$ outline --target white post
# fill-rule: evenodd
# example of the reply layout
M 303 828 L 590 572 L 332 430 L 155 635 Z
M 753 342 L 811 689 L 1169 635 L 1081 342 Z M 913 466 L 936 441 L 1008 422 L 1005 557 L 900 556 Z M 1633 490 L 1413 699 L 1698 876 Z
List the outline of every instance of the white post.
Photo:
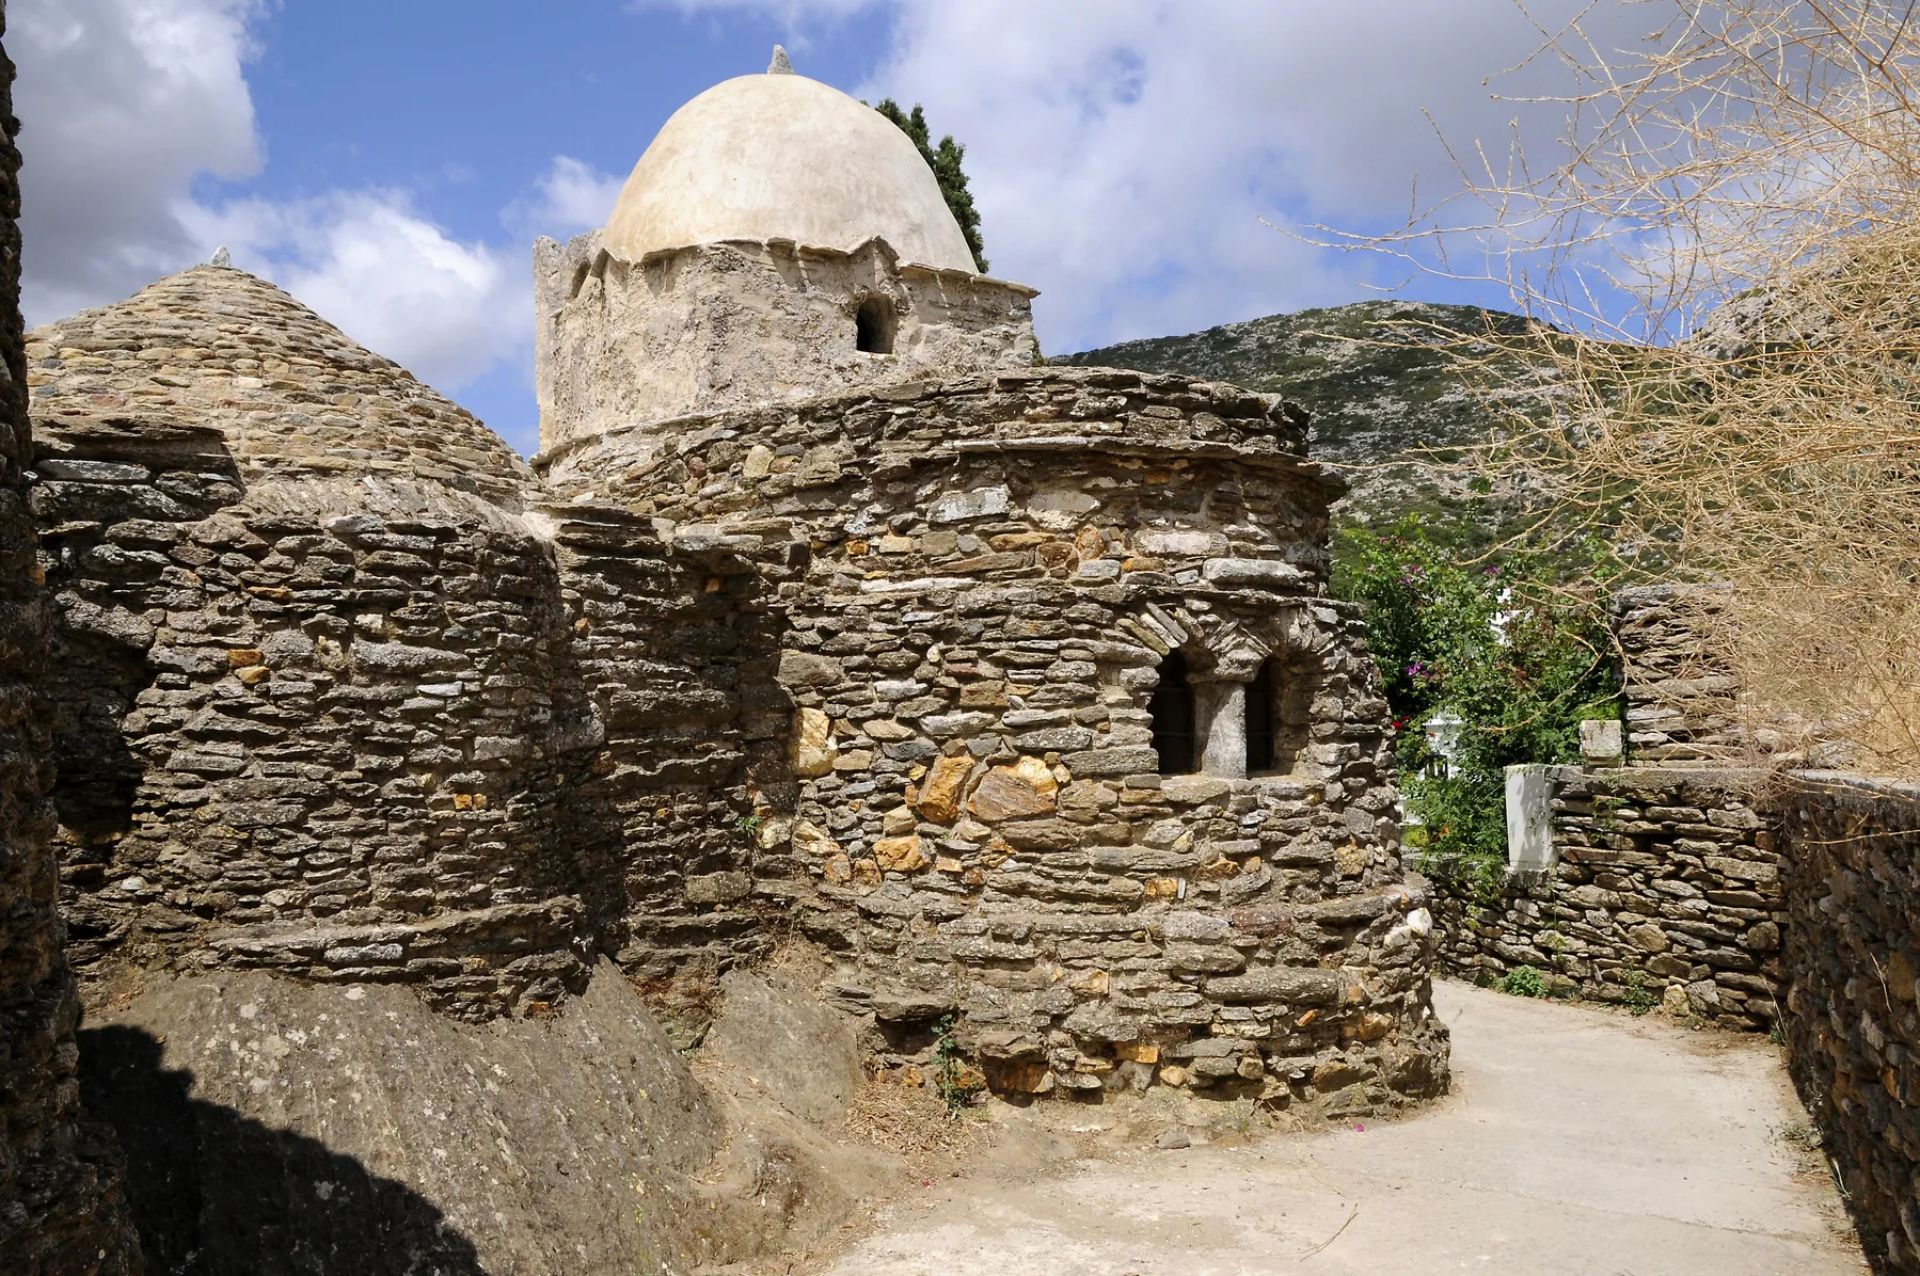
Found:
M 1506 767 L 1506 807 L 1509 868 L 1515 871 L 1537 871 L 1553 867 L 1557 861 L 1551 826 L 1551 800 L 1554 786 L 1547 765 L 1523 764 Z

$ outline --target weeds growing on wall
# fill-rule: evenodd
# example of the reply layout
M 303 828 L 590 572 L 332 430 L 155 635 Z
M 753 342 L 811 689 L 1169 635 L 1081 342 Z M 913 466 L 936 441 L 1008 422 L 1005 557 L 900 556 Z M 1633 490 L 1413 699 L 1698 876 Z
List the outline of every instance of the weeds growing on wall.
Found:
M 1508 970 L 1498 985 L 1501 992 L 1511 995 L 1529 998 L 1546 998 L 1549 994 L 1549 988 L 1541 972 L 1532 966 L 1522 965 Z
M 1618 715 L 1618 682 L 1607 634 L 1605 557 L 1595 550 L 1585 559 L 1589 570 L 1569 572 L 1569 558 L 1519 551 L 1479 558 L 1458 551 L 1447 530 L 1411 517 L 1383 530 L 1360 527 L 1344 531 L 1335 592 L 1366 605 L 1367 634 L 1397 729 L 1395 748 L 1403 797 L 1413 821 L 1407 838 L 1434 859 L 1467 861 L 1467 871 L 1481 870 L 1474 894 L 1499 896 L 1505 869 L 1505 769 L 1509 764 L 1577 762 L 1579 721 Z M 1459 722 L 1435 738 L 1428 731 L 1450 716 Z
M 1650 987 L 1644 971 L 1635 967 L 1628 970 L 1625 978 L 1626 986 L 1626 1005 L 1632 1015 L 1640 1018 L 1659 1006 L 1659 998 Z
M 985 1086 L 985 1079 L 978 1071 L 966 1063 L 958 1047 L 955 1035 L 956 1021 L 954 1014 L 947 1014 L 936 1024 L 933 1060 L 933 1085 L 950 1116 L 959 1117 L 975 1100 Z

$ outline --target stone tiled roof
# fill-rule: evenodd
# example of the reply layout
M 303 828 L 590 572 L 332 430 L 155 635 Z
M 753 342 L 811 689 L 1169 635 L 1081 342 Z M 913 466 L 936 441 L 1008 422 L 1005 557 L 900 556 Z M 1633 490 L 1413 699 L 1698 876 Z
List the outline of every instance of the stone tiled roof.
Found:
M 275 286 L 239 269 L 202 265 L 161 280 L 120 303 L 88 310 L 27 334 L 31 411 L 39 431 L 99 422 L 204 426 L 220 430 L 248 489 L 292 487 L 329 503 L 439 504 L 455 492 L 517 512 L 536 483 L 524 462 L 474 415 L 432 390 L 392 361 L 365 349 Z

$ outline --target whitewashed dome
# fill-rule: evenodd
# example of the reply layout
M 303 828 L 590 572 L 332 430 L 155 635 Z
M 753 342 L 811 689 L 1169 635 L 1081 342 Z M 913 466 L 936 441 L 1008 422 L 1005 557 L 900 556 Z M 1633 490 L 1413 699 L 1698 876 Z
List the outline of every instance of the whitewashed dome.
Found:
M 769 73 L 726 80 L 689 101 L 666 122 L 631 172 L 605 229 L 603 247 L 631 262 L 655 251 L 730 240 L 786 239 L 811 246 L 850 250 L 872 237 L 882 236 L 903 260 L 928 266 L 974 272 L 974 259 L 930 169 L 911 139 L 878 112 L 826 84 L 791 73 Z

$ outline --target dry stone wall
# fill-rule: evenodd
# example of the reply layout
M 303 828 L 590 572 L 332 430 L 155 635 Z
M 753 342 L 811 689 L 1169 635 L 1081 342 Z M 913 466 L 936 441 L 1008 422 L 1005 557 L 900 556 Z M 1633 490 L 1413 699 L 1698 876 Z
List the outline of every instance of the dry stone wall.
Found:
M 558 834 L 581 869 L 581 890 L 599 944 L 650 989 L 698 1000 L 724 969 L 768 951 L 793 900 L 781 870 L 761 844 L 750 794 L 750 772 L 765 782 L 779 768 L 788 701 L 773 680 L 777 642 L 763 584 L 738 554 L 718 545 L 663 541 L 652 521 L 612 504 L 549 506 L 569 629 L 567 677 L 577 689 L 572 709 L 557 725 L 554 750 L 565 766 Z
M 545 457 L 555 495 L 624 506 L 680 551 L 733 556 L 752 567 L 778 624 L 777 696 L 754 690 L 741 704 L 754 845 L 739 869 L 686 878 L 688 898 L 727 913 L 751 897 L 792 897 L 801 930 L 842 954 L 837 998 L 873 1018 L 884 1060 L 914 1067 L 939 1016 L 956 1012 L 991 1085 L 1007 1091 L 1096 1091 L 1164 1084 L 1248 1089 L 1275 1102 L 1363 1112 L 1436 1092 L 1444 1083 L 1444 1034 L 1428 1006 L 1426 914 L 1399 876 L 1385 716 L 1354 614 L 1324 597 L 1326 504 L 1334 487 L 1302 458 L 1301 421 L 1271 399 L 1180 380 L 1100 372 L 1011 374 L 685 421 L 671 438 L 637 430 L 585 442 Z M 1242 688 L 1268 659 L 1294 670 L 1295 740 L 1282 771 L 1262 776 L 1161 776 L 1148 707 L 1161 663 L 1180 650 L 1206 686 Z M 778 731 L 785 757 L 764 752 Z
M 1492 876 L 1463 865 L 1433 865 L 1441 967 L 1482 980 L 1525 965 L 1580 996 L 1691 1016 L 1723 1026 L 1775 1030 L 1786 1042 L 1792 1075 L 1840 1177 L 1865 1250 L 1879 1273 L 1920 1273 L 1920 925 L 1920 788 L 1831 772 L 1715 769 L 1713 759 L 1746 752 L 1737 717 L 1739 687 L 1702 655 L 1702 634 L 1722 615 L 1727 596 L 1714 588 L 1627 590 L 1616 603 L 1616 633 L 1623 655 L 1631 743 L 1638 758 L 1654 763 L 1620 768 L 1549 767 L 1551 862 L 1543 871 Z
M 578 993 L 597 954 L 695 1013 L 722 973 L 797 930 L 837 952 L 836 999 L 866 1017 L 886 1066 L 918 1067 L 947 1013 L 997 1089 L 1028 1093 L 1180 1085 L 1347 1113 L 1390 1108 L 1445 1086 L 1445 1035 L 1428 1005 L 1429 915 L 1400 877 L 1385 715 L 1355 613 L 1325 597 L 1327 505 L 1339 487 L 1304 456 L 1304 419 L 1276 400 L 1221 386 L 1098 370 L 1022 371 L 860 391 L 605 433 L 548 452 L 539 478 L 498 455 L 479 425 L 250 275 L 209 266 L 34 335 L 35 509 L 62 655 L 53 690 L 68 904 L 84 968 L 261 968 L 320 982 L 413 984 L 437 1007 L 477 1020 Z M 1152 701 L 1186 679 L 1191 761 L 1163 762 Z
M 1747 761 L 1748 748 L 1739 727 L 1737 680 L 1707 649 L 1703 637 L 1722 614 L 1728 596 L 1725 586 L 1684 586 L 1664 585 L 1621 590 L 1614 599 L 1613 629 L 1619 648 L 1626 703 L 1624 713 L 1628 754 L 1637 762 L 1658 765 L 1724 765 Z
M 577 864 L 553 822 L 560 784 L 555 721 L 569 714 L 569 629 L 551 548 L 518 514 L 530 476 L 478 423 L 389 364 L 354 346 L 269 285 L 235 270 L 202 268 L 168 279 L 127 302 L 36 332 L 29 348 L 37 440 L 31 501 L 41 533 L 40 563 L 58 614 L 53 692 L 66 884 L 75 958 L 85 969 L 109 959 L 166 969 L 254 965 L 314 979 L 419 983 L 439 1005 L 476 1017 L 579 988 L 591 946 Z
M 1780 812 L 1786 844 L 1786 1037 L 1793 1076 L 1823 1134 L 1823 1146 L 1838 1169 L 1864 1245 L 1878 1272 L 1920 1273 L 1920 918 L 1920 787 L 1825 773 L 1798 773 L 1772 803 Z
M 1541 872 L 1506 875 L 1489 882 L 1469 864 L 1435 866 L 1440 964 L 1451 973 L 1485 982 L 1524 965 L 1542 972 L 1552 984 L 1586 998 L 1646 1009 L 1656 1006 L 1735 1028 L 1766 1029 L 1778 1021 L 1784 986 L 1781 952 L 1787 918 L 1781 883 L 1782 859 L 1775 822 L 1754 806 L 1752 778 L 1651 768 L 1596 770 L 1551 768 L 1551 835 L 1557 863 Z
M 19 153 L 13 141 L 19 125 L 11 113 L 12 63 L 0 52 L 0 304 L 0 1270 L 25 1276 L 116 1276 L 142 1269 L 123 1199 L 122 1161 L 110 1135 L 85 1121 L 81 1111 L 75 1038 L 79 1009 L 74 980 L 61 951 L 65 932 L 57 908 L 51 741 L 41 683 L 47 674 L 52 618 L 45 591 L 39 589 L 24 478 L 30 452 L 19 294 Z

